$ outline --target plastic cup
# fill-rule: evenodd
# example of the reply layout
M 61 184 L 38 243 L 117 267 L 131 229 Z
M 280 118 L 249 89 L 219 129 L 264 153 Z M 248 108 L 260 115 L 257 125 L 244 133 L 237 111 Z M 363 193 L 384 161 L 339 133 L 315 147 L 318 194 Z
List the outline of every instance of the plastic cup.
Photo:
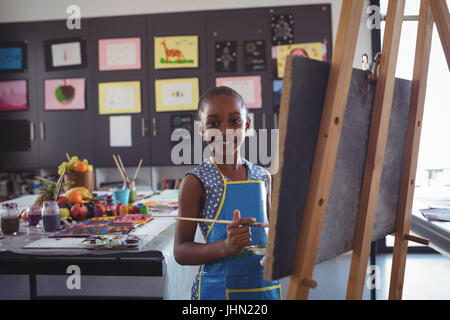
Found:
M 128 205 L 130 193 L 130 190 L 128 189 L 122 189 L 114 191 L 115 199 L 122 204 L 127 205 Z

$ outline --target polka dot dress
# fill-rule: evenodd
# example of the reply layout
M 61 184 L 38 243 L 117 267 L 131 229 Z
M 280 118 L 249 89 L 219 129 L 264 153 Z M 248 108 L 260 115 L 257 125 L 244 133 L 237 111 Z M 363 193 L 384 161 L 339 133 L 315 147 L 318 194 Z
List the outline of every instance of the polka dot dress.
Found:
M 200 214 L 200 218 L 214 219 L 219 208 L 224 189 L 224 185 L 221 174 L 209 158 L 194 169 L 186 172 L 186 175 L 191 174 L 197 177 L 203 185 L 206 193 L 206 199 Z M 243 161 L 247 168 L 247 180 L 261 180 L 265 182 L 266 186 L 266 190 L 268 190 L 267 180 L 264 169 L 251 163 L 245 159 Z M 196 300 L 198 299 L 198 283 L 200 268 L 194 280 L 191 293 L 191 299 Z M 204 239 L 211 224 L 201 222 L 199 223 Z M 230 181 L 230 178 L 225 177 L 226 181 Z

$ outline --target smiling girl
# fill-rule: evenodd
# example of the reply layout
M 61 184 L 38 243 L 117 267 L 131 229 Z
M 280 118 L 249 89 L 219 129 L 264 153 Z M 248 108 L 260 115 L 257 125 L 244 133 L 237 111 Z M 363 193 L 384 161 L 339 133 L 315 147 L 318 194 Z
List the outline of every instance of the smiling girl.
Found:
M 219 220 L 234 220 L 230 225 L 215 223 L 199 223 L 203 235 L 206 243 L 193 242 L 198 223 L 189 221 L 177 221 L 174 244 L 174 255 L 177 262 L 183 265 L 201 265 L 192 287 L 192 299 L 281 299 L 281 287 L 277 281 L 268 282 L 263 279 L 263 268 L 260 262 L 262 256 L 254 254 L 245 247 L 252 245 L 266 247 L 267 233 L 265 229 L 249 225 L 256 222 L 267 222 L 270 209 L 270 193 L 271 185 L 270 174 L 262 168 L 242 158 L 239 151 L 250 125 L 247 109 L 241 96 L 229 87 L 216 87 L 207 91 L 199 101 L 198 111 L 201 124 L 201 133 L 211 150 L 211 157 L 192 170 L 187 172 L 182 182 L 179 193 L 179 217 L 204 218 Z

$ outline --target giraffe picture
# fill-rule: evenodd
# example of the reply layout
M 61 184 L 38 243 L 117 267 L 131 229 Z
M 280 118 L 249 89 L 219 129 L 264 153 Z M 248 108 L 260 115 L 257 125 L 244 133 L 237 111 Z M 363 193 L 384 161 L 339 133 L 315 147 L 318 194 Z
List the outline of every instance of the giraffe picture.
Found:
M 154 37 L 154 55 L 155 69 L 184 68 L 198 68 L 198 36 L 168 36 L 166 37 Z

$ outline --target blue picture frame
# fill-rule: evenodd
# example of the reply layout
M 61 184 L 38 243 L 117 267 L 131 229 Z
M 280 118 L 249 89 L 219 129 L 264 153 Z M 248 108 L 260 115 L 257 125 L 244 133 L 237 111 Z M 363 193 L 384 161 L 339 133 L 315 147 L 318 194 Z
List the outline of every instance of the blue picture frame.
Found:
M 19 42 L 0 42 L 0 72 L 27 72 L 27 41 L 21 41 Z

